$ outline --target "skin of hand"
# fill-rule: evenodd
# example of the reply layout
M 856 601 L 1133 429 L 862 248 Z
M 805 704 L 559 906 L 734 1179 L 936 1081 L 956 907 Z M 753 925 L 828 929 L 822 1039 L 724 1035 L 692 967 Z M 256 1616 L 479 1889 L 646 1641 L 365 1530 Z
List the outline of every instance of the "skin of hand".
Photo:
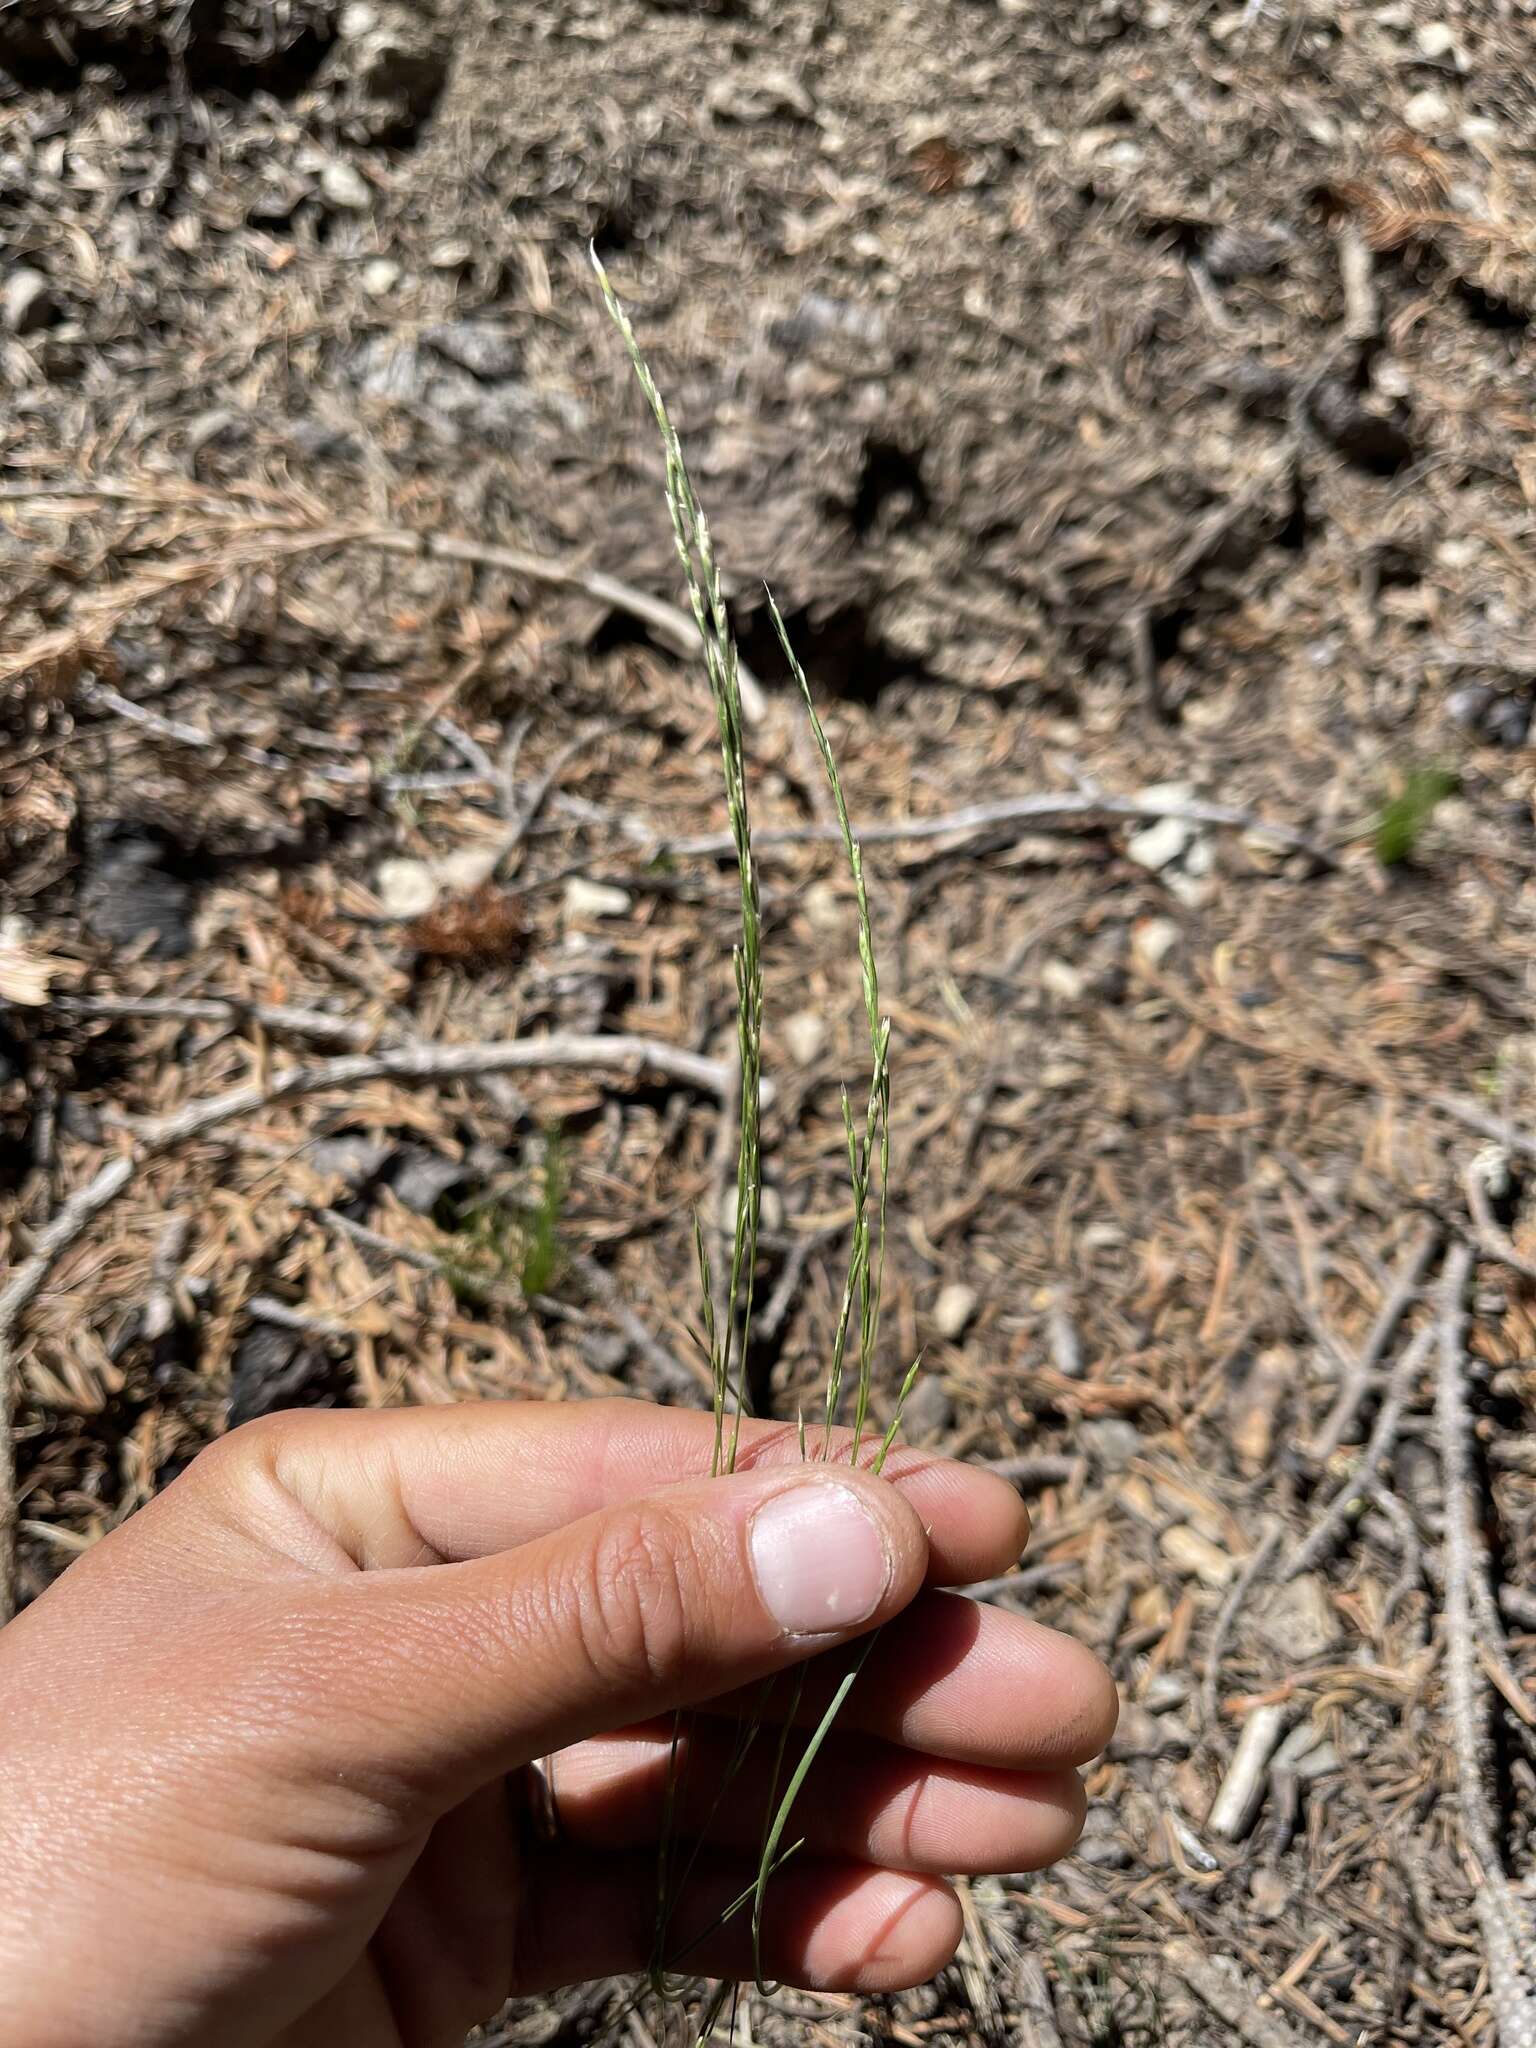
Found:
M 1008 1568 L 1028 1528 L 1014 1490 L 990 1474 L 904 1450 L 878 1480 L 849 1468 L 846 1436 L 825 1463 L 802 1464 L 793 1430 L 746 1424 L 738 1472 L 709 1479 L 710 1418 L 604 1401 L 275 1417 L 241 1428 L 200 1456 L 165 1493 L 88 1552 L 0 1634 L 0 2036 L 5 2048 L 278 2048 L 452 2048 L 509 1996 L 647 1966 L 656 1914 L 658 1837 L 674 1708 L 691 1708 L 676 1819 L 690 1845 L 668 1935 L 689 1973 L 751 1976 L 749 1915 L 712 1925 L 754 1876 L 779 1735 L 769 1726 L 720 1797 L 742 1715 L 815 1724 L 857 1637 L 883 1629 L 799 1800 L 789 1835 L 806 1839 L 770 1884 L 763 1938 L 766 1971 L 802 1987 L 886 1990 L 925 1980 L 949 1959 L 962 1931 L 956 1897 L 940 1875 L 1038 1867 L 1068 1850 L 1080 1830 L 1084 1800 L 1074 1768 L 1101 1750 L 1115 1721 L 1113 1683 L 1089 1652 L 1021 1616 L 940 1591 Z M 558 1832 L 532 1824 L 527 1765 L 547 1757 Z

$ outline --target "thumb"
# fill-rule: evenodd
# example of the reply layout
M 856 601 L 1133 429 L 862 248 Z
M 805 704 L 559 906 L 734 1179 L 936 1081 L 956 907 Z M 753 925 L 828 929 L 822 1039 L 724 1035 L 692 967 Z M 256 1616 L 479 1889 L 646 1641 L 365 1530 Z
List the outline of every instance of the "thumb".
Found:
M 874 1628 L 904 1607 L 923 1584 L 929 1546 L 918 1516 L 892 1485 L 852 1470 L 812 1465 L 678 1484 L 599 1511 L 499 1555 L 423 1569 L 369 1572 L 331 1583 L 327 1636 L 351 1602 L 346 1687 L 389 1753 L 375 1759 L 437 1802 L 450 1803 L 492 1776 L 572 1742 L 729 1692 Z M 327 1695 L 338 1706 L 334 1669 Z

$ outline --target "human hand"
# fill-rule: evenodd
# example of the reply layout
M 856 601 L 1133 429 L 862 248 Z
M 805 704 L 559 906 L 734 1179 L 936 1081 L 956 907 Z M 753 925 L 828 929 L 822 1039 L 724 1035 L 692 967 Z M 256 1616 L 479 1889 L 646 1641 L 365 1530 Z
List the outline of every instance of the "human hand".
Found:
M 806 1843 L 769 1885 L 764 1968 L 797 1985 L 885 1990 L 924 1980 L 948 1960 L 961 1933 L 957 1900 L 938 1874 L 1035 1868 L 1068 1850 L 1082 1824 L 1077 1765 L 1101 1749 L 1115 1720 L 1112 1682 L 1088 1651 L 1018 1615 L 935 1591 L 1007 1569 L 1028 1527 L 1014 1490 L 990 1474 L 903 1450 L 882 1479 L 801 1460 L 793 1430 L 748 1423 L 737 1475 L 709 1480 L 709 1417 L 606 1401 L 280 1416 L 240 1429 L 204 1454 L 157 1500 L 86 1554 L 0 1635 L 0 2037 L 5 2047 L 450 2048 L 509 1995 L 646 1967 L 653 1939 L 659 1826 L 673 1708 L 700 1707 L 681 1793 L 680 1831 L 710 1825 L 672 1922 L 680 1948 L 711 1923 L 754 1874 L 776 1738 L 710 1817 L 711 1789 L 768 1676 L 830 1650 L 808 1677 L 800 1714 L 814 1719 L 835 1683 L 840 1645 L 887 1623 L 806 1786 L 790 1829 Z M 689 1973 L 751 1975 L 750 1931 L 740 1914 L 688 1950 Z M 555 1840 L 529 1825 L 526 1766 L 554 1752 Z

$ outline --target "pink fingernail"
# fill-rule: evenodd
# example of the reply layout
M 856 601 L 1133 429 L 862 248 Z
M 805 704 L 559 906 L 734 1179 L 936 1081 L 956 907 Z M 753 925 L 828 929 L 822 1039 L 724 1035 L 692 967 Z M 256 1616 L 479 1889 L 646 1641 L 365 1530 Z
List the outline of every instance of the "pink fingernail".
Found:
M 754 1516 L 749 1539 L 754 1574 L 765 1607 L 787 1634 L 817 1634 L 841 1631 L 867 1619 L 877 1608 L 889 1581 L 890 1563 L 877 1521 L 856 1492 L 832 1480 L 810 1479 L 771 1498 Z

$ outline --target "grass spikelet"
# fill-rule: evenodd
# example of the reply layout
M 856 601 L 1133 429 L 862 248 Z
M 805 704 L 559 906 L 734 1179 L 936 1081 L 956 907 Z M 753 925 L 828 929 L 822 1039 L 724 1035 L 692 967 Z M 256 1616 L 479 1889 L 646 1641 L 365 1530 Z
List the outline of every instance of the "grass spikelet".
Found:
M 740 1071 L 735 1218 L 725 1299 L 719 1299 L 704 1221 L 695 1217 L 695 1244 L 702 1298 L 702 1340 L 710 1368 L 715 1428 L 712 1473 L 735 1470 L 746 1403 L 745 1362 L 750 1335 L 761 1200 L 761 1107 L 763 994 L 760 903 L 753 854 L 738 659 L 707 519 L 697 501 L 675 429 L 624 311 L 594 250 L 592 259 L 604 297 L 659 430 L 665 457 L 667 503 L 717 720 L 730 832 L 740 877 L 741 933 L 733 955 Z M 853 828 L 836 762 L 804 672 L 770 592 L 768 601 L 774 626 L 806 711 L 832 795 L 855 899 L 859 969 L 870 1057 L 869 1081 L 858 1112 L 845 1087 L 841 1108 L 853 1207 L 848 1263 L 827 1373 L 819 1451 L 828 1460 L 851 1356 L 855 1368 L 851 1457 L 856 1464 L 869 1431 L 886 1254 L 890 1155 L 891 1024 L 881 1011 L 879 978 L 861 849 Z M 759 1942 L 767 1885 L 800 1843 L 784 1844 L 796 1800 L 876 1638 L 864 1642 L 792 1765 L 790 1755 L 805 1669 L 788 1675 L 790 1691 L 775 1747 L 764 1831 L 755 1879 L 721 1918 L 750 1907 L 756 1985 L 766 1993 Z M 698 1852 L 680 1857 L 675 1840 L 676 1774 L 686 1767 L 687 1716 L 675 1722 L 659 1856 L 656 1931 L 649 1985 L 660 1996 L 675 1999 L 696 1988 L 678 1969 L 702 1935 L 677 1949 L 671 1931 L 673 1907 Z M 870 1469 L 883 1470 L 921 1364 L 910 1366 Z M 701 1992 L 696 2042 L 707 2040 L 732 1994 L 729 1986 Z M 767 1689 L 756 1711 L 743 1722 L 727 1779 L 734 1779 L 766 1717 Z M 803 1412 L 796 1424 L 802 1460 L 810 1454 Z

